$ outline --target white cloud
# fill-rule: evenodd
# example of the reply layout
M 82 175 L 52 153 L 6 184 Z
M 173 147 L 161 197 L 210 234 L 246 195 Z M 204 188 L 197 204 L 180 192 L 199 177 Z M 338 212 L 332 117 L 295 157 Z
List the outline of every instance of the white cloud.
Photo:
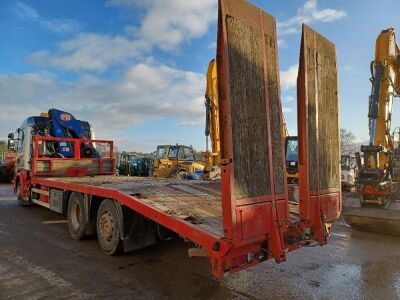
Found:
M 346 65 L 342 68 L 344 68 L 344 70 L 349 71 L 353 71 L 356 69 L 350 65 Z
M 285 71 L 281 71 L 280 74 L 280 76 L 281 86 L 283 90 L 288 90 L 294 87 L 296 87 L 297 82 L 298 68 L 298 64 L 291 66 L 290 68 Z
M 293 111 L 291 108 L 287 107 L 282 107 L 282 112 L 285 113 L 292 113 Z
M 286 40 L 282 39 L 278 39 L 278 46 L 281 48 L 287 48 L 287 44 Z
M 96 34 L 82 33 L 69 40 L 60 43 L 57 54 L 53 55 L 45 50 L 38 51 L 30 55 L 29 60 L 36 64 L 44 67 L 48 66 L 61 68 L 78 72 L 81 71 L 93 71 L 102 72 L 108 69 L 108 66 L 124 62 L 131 58 L 141 59 L 140 54 L 148 50 L 148 45 L 142 41 L 134 41 L 124 36 L 111 36 Z
M 292 102 L 296 99 L 292 96 L 287 96 L 283 98 L 286 100 L 284 101 L 288 102 Z
M 308 0 L 302 7 L 297 10 L 297 15 L 288 19 L 284 21 L 278 22 L 277 26 L 279 35 L 284 35 L 293 34 L 300 31 L 301 25 L 303 22 L 309 25 L 318 22 L 333 22 L 341 19 L 347 15 L 345 11 L 340 9 L 326 8 L 319 8 L 318 5 L 317 0 Z
M 214 50 L 215 48 L 215 51 L 217 47 L 217 43 L 215 42 L 211 42 L 207 47 L 207 49 L 213 49 Z
M 125 0 L 110 1 L 111 4 L 122 6 L 141 6 L 146 10 L 146 14 L 138 31 L 137 35 L 139 39 L 147 41 L 151 45 L 156 45 L 160 48 L 166 50 L 173 50 L 184 41 L 204 35 L 208 30 L 209 24 L 217 18 L 217 2 L 214 0 L 171 0 L 167 1 L 163 0 L 133 0 L 129 1 Z
M 181 124 L 202 124 L 204 116 L 204 75 L 192 72 L 187 72 L 161 65 L 157 66 L 138 64 L 129 68 L 118 83 L 105 82 L 93 76 L 86 76 L 79 82 L 70 82 L 62 81 L 50 73 L 0 74 L 0 102 L 2 106 L 0 113 L 0 136 L 5 137 L 7 133 L 16 128 L 10 128 L 10 123 L 14 127 L 29 115 L 35 115 L 50 108 L 54 107 L 71 112 L 79 118 L 88 120 L 94 125 L 98 138 L 112 136 L 116 131 L 126 129 L 149 120 L 161 120 L 168 117 L 176 118 L 177 127 Z
M 45 50 L 33 53 L 30 57 L 31 61 L 42 66 L 56 67 L 74 71 L 89 71 L 104 72 L 112 65 L 121 63 L 131 60 L 139 61 L 156 47 L 165 51 L 174 51 L 183 43 L 191 39 L 201 37 L 208 31 L 209 27 L 216 19 L 217 3 L 213 0 L 194 0 L 190 1 L 180 0 L 165 1 L 161 0 L 148 0 L 144 1 L 134 0 L 112 0 L 108 4 L 134 10 L 139 7 L 145 10 L 145 15 L 139 27 L 127 26 L 124 33 L 119 35 L 105 35 L 89 33 L 82 33 L 60 44 L 56 53 L 52 54 Z
M 13 10 L 16 16 L 25 21 L 34 22 L 38 23 L 41 26 L 51 31 L 58 33 L 70 33 L 78 31 L 81 27 L 80 23 L 75 20 L 63 18 L 48 18 L 44 17 L 35 9 L 27 4 L 23 2 L 18 1 L 15 5 Z
M 181 127 L 185 127 L 183 128 L 192 127 L 200 127 L 198 126 L 204 127 L 204 120 L 202 119 L 198 119 L 196 120 L 186 120 L 181 122 L 176 126 Z

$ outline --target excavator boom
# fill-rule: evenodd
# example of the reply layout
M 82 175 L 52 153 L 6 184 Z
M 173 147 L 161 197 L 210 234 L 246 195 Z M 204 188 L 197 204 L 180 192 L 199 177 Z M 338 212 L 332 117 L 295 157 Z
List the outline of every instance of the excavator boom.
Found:
M 359 187 L 360 201 L 350 201 L 345 207 L 343 214 L 346 222 L 355 227 L 371 231 L 384 232 L 395 234 L 400 234 L 400 205 L 394 201 L 397 196 L 399 174 L 394 171 L 398 169 L 396 165 L 393 137 L 391 131 L 391 121 L 394 97 L 400 96 L 400 50 L 396 43 L 395 31 L 392 27 L 381 32 L 376 40 L 375 59 L 371 63 L 371 81 L 372 85 L 368 111 L 369 129 L 369 145 L 360 146 L 364 159 L 361 164 L 361 155 L 356 153 L 359 169 L 357 183 Z
M 217 69 L 216 60 L 212 59 L 209 64 L 207 74 L 207 83 L 205 96 L 206 116 L 206 124 L 205 128 L 206 142 L 207 164 L 209 167 L 214 166 L 218 166 L 220 163 L 220 151 L 219 128 L 219 122 L 218 99 L 218 92 Z M 211 152 L 209 151 L 208 144 L 208 137 L 211 141 Z
M 392 181 L 396 179 L 393 172 L 394 162 L 393 158 L 394 150 L 393 142 L 391 134 L 391 120 L 394 96 L 400 95 L 400 52 L 395 40 L 395 32 L 393 28 L 390 28 L 381 32 L 376 41 L 375 60 L 371 62 L 371 81 L 372 85 L 371 94 L 369 100 L 369 110 L 368 114 L 369 124 L 369 144 L 361 147 L 361 151 L 364 155 L 364 164 L 360 168 L 358 183 L 361 189 L 361 204 L 365 205 L 372 204 L 377 204 L 383 206 L 393 193 L 393 188 Z

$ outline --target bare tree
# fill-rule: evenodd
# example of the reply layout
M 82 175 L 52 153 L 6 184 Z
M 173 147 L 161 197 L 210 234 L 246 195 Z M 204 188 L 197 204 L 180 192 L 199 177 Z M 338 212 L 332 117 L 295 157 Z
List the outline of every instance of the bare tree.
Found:
M 355 140 L 355 136 L 352 132 L 342 128 L 341 130 L 340 128 L 341 144 L 341 150 L 342 154 L 353 154 L 358 150 L 357 147 L 357 146 L 354 141 Z

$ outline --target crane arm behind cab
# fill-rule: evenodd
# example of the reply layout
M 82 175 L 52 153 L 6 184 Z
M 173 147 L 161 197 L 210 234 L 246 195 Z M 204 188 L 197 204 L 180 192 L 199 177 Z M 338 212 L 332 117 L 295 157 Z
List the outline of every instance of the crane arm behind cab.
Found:
M 369 99 L 369 110 L 368 114 L 369 124 L 369 146 L 361 146 L 361 150 L 364 154 L 364 166 L 361 167 L 358 180 L 361 187 L 361 193 L 363 197 L 362 204 L 365 204 L 365 200 L 384 204 L 383 199 L 392 193 L 391 179 L 393 178 L 393 157 L 394 147 L 391 135 L 391 120 L 393 105 L 393 97 L 400 95 L 400 51 L 396 43 L 394 28 L 390 28 L 381 32 L 376 41 L 375 60 L 371 62 L 372 85 L 371 92 Z
M 76 119 L 69 113 L 53 108 L 48 111 L 48 116 L 50 125 L 49 128 L 49 132 L 52 137 L 59 138 L 66 138 L 85 139 L 90 140 L 91 138 L 90 133 L 86 132 L 82 127 L 82 122 Z M 57 142 L 56 145 L 58 153 L 65 157 L 73 157 L 73 148 L 69 142 Z M 86 144 L 82 144 L 82 148 L 81 151 L 84 157 L 94 157 L 99 158 L 100 156 L 91 142 Z

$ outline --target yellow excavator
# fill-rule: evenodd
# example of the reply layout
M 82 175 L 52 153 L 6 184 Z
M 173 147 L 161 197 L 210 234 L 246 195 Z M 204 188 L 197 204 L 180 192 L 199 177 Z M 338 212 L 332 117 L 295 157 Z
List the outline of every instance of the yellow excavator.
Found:
M 206 147 L 206 151 L 205 156 L 206 166 L 204 170 L 204 179 L 209 180 L 218 180 L 221 178 L 220 159 L 220 141 L 219 122 L 218 97 L 218 90 L 217 71 L 216 60 L 212 59 L 209 64 L 206 76 L 206 89 L 205 96 L 206 118 L 205 125 Z M 209 148 L 209 138 L 211 142 L 211 152 Z
M 343 212 L 346 221 L 352 226 L 368 230 L 400 234 L 400 206 L 396 199 L 397 182 L 399 178 L 396 165 L 393 137 L 391 133 L 391 121 L 394 97 L 400 96 L 400 50 L 396 43 L 395 31 L 392 27 L 381 32 L 376 41 L 375 60 L 371 62 L 372 87 L 369 102 L 368 118 L 369 122 L 369 144 L 361 146 L 361 153 L 355 153 L 359 170 L 357 182 L 360 201 L 358 205 L 345 206 Z
M 286 122 L 283 115 L 282 117 L 283 119 L 282 137 L 283 136 L 285 144 L 286 169 L 287 181 L 289 185 L 297 185 L 298 183 L 298 136 L 290 136 L 286 124 Z
M 205 125 L 206 147 L 206 152 L 205 156 L 206 166 L 204 170 L 204 178 L 208 180 L 216 180 L 220 179 L 221 170 L 220 167 L 220 153 L 221 147 L 219 137 L 220 136 L 219 129 L 218 92 L 217 69 L 217 63 L 215 59 L 212 59 L 209 64 L 206 76 L 206 89 L 205 96 L 206 118 Z M 287 180 L 289 184 L 297 184 L 298 180 L 298 154 L 297 150 L 298 141 L 297 136 L 290 136 L 286 125 L 285 120 L 283 120 L 282 135 L 285 141 L 285 145 L 287 169 Z M 209 145 L 209 138 L 211 143 L 211 152 Z

